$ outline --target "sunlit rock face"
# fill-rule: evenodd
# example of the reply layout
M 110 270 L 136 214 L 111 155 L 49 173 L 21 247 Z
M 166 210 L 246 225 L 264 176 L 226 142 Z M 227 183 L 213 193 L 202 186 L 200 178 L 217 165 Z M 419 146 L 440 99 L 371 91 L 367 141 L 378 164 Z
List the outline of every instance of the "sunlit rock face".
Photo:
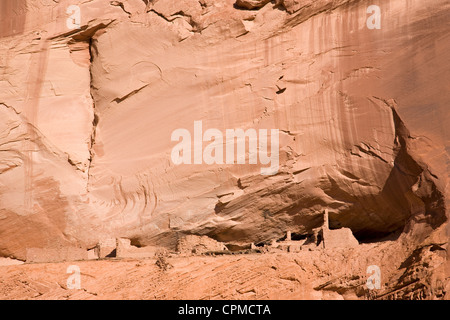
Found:
M 139 1 L 5 1 L 1 1 L 0 58 L 0 255 L 25 259 L 26 249 L 73 246 L 90 249 L 103 237 L 124 237 L 142 245 L 174 247 L 182 234 L 206 235 L 218 241 L 236 245 L 267 242 L 282 237 L 286 231 L 305 235 L 321 227 L 323 209 L 329 209 L 330 228 L 349 227 L 359 241 L 374 241 L 396 232 L 412 232 L 415 240 L 422 241 L 446 221 L 448 202 L 450 67 L 448 56 L 450 49 L 450 8 L 445 0 L 379 1 L 380 15 L 368 9 L 372 1 L 237 1 L 229 0 Z M 241 163 L 226 161 L 226 131 L 239 129 L 256 133 L 278 131 L 277 166 L 275 174 L 261 174 L 271 164 L 249 162 L 255 152 L 261 155 L 261 144 L 254 150 L 248 140 Z M 173 149 L 181 142 L 171 135 L 179 128 L 191 133 L 191 163 L 174 164 Z M 221 143 L 202 135 L 210 129 L 223 134 Z M 205 160 L 205 152 L 215 149 L 213 164 Z M 199 139 L 195 140 L 195 123 L 202 125 Z

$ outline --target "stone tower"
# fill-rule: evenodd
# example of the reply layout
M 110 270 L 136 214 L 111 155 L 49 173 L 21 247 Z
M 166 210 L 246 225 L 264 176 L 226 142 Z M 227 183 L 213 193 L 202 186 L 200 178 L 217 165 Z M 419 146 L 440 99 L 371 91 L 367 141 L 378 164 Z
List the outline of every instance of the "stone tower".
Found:
M 324 216 L 323 229 L 325 230 L 329 230 L 329 224 L 328 209 L 325 209 L 324 212 Z
M 349 247 L 355 247 L 359 244 L 357 240 L 353 235 L 351 229 L 347 228 L 342 228 L 334 230 L 329 230 L 329 220 L 328 209 L 324 209 L 324 220 L 322 229 L 323 241 L 323 247 L 326 248 Z

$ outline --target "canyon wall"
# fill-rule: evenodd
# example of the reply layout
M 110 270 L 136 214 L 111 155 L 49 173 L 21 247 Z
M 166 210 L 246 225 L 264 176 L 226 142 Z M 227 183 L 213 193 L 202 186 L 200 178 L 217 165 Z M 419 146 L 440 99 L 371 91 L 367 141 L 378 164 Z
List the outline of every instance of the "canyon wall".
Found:
M 0 58 L 0 255 L 24 260 L 27 248 L 94 247 L 102 237 L 127 238 L 139 246 L 152 245 L 174 248 L 181 235 L 191 234 L 207 236 L 230 245 L 243 246 L 253 243 L 267 243 L 289 232 L 309 235 L 322 226 L 324 208 L 329 210 L 330 228 L 350 228 L 359 242 L 371 242 L 406 233 L 412 248 L 432 237 L 435 243 L 447 243 L 449 149 L 450 51 L 450 5 L 445 0 L 318 0 L 245 1 L 176 0 L 70 1 L 66 0 L 1 1 Z M 276 174 L 261 175 L 262 163 L 250 164 L 248 151 L 245 164 L 212 163 L 174 165 L 171 154 L 178 141 L 172 141 L 172 132 L 183 128 L 194 134 L 194 122 L 201 121 L 203 131 L 213 128 L 225 134 L 227 129 L 279 129 L 279 164 Z M 381 10 L 380 28 L 369 29 L 367 7 L 377 5 Z M 77 7 L 81 18 L 77 25 Z

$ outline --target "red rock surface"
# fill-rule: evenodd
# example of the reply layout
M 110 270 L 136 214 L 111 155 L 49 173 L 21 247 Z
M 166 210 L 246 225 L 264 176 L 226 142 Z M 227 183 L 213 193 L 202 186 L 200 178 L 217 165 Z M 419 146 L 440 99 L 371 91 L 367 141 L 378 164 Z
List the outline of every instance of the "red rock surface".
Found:
M 93 249 L 104 238 L 125 238 L 140 246 L 158 246 L 174 251 L 181 235 L 207 236 L 234 248 L 245 248 L 253 244 L 267 244 L 284 236 L 287 231 L 303 236 L 314 234 L 323 226 L 323 209 L 329 209 L 329 228 L 349 228 L 360 243 L 381 243 L 386 252 L 403 251 L 392 262 L 399 270 L 388 269 L 393 278 L 401 269 L 422 263 L 431 249 L 434 256 L 448 246 L 449 157 L 450 41 L 450 7 L 445 0 L 378 1 L 381 12 L 381 29 L 367 28 L 369 0 L 299 0 L 259 1 L 210 0 L 36 1 L 3 0 L 0 4 L 0 256 L 26 260 L 28 249 L 59 250 Z M 171 160 L 172 132 L 181 127 L 193 132 L 195 121 L 202 121 L 203 129 L 279 129 L 279 173 L 267 176 L 260 173 L 262 165 L 212 164 L 175 165 Z M 450 273 L 442 270 L 448 261 L 440 256 L 441 266 L 424 267 L 422 278 L 439 276 L 445 287 Z M 80 29 L 68 29 L 68 7 L 80 7 Z M 38 267 L 26 265 L 4 268 L 29 268 L 37 273 Z M 393 281 L 391 288 L 406 281 L 404 277 Z M 104 261 L 94 269 L 109 265 Z

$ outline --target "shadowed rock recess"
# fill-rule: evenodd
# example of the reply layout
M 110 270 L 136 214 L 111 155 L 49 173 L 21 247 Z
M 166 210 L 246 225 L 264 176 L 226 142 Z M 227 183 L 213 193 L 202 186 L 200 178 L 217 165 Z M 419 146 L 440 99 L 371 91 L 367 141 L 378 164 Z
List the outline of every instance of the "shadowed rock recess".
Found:
M 306 286 L 300 295 L 293 293 L 286 298 L 448 299 L 450 294 L 448 249 L 450 118 L 450 7 L 447 0 L 275 0 L 127 0 L 119 1 L 37 0 L 1 0 L 0 11 L 0 257 L 30 262 L 107 259 L 120 252 L 117 257 L 145 258 L 148 253 L 163 252 L 169 259 L 183 243 L 183 255 L 219 255 L 224 267 L 221 276 L 225 278 L 235 270 L 236 253 L 262 255 L 257 265 L 272 267 L 270 255 L 278 254 L 292 262 L 285 252 L 299 256 L 292 265 L 303 270 L 296 281 Z M 275 175 L 261 175 L 262 164 L 250 164 L 248 143 L 245 164 L 174 164 L 170 155 L 177 142 L 171 139 L 172 132 L 183 127 L 193 134 L 195 121 L 202 121 L 203 132 L 212 127 L 225 133 L 227 129 L 279 129 L 279 169 Z M 382 290 L 367 292 L 365 288 L 366 267 L 377 264 L 382 272 Z M 367 27 L 371 4 L 380 6 L 380 29 Z M 267 294 L 241 295 L 245 298 L 284 298 L 277 288 Z M 67 9 L 73 4 L 79 8 L 80 24 L 73 28 L 74 12 Z M 187 294 L 154 298 L 206 298 Z M 176 260 L 166 272 L 178 273 Z M 102 253 L 104 243 L 112 243 L 107 254 Z M 237 298 L 224 292 L 216 293 L 223 298 Z

